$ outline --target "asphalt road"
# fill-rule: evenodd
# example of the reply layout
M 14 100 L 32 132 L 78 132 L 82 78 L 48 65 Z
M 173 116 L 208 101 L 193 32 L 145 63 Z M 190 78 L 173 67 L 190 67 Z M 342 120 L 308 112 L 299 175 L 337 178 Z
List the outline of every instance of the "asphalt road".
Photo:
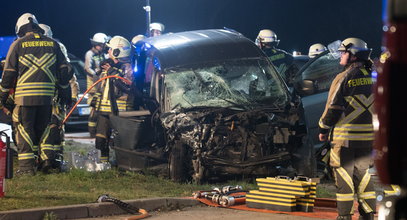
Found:
M 149 214 L 152 215 L 146 219 L 159 220 L 166 220 L 170 219 L 183 220 L 217 220 L 215 219 L 224 220 L 268 220 L 272 219 L 275 220 L 294 220 L 300 219 L 304 220 L 311 219 L 319 219 L 317 218 L 313 218 L 283 214 L 262 213 L 258 212 L 236 210 L 234 209 L 220 208 L 204 206 L 197 206 L 185 208 L 181 210 L 177 210 L 166 212 L 153 212 Z M 122 215 L 120 216 L 111 216 L 95 218 L 82 218 L 79 220 L 123 220 L 129 217 L 133 217 L 130 215 Z

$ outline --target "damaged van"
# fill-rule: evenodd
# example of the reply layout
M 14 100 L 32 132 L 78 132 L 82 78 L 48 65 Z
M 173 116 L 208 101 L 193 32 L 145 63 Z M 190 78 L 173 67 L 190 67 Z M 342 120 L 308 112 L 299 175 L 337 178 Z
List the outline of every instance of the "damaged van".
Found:
M 315 171 L 313 148 L 307 139 L 306 130 L 302 114 L 303 110 L 300 101 L 291 95 L 285 83 L 264 53 L 250 40 L 239 33 L 227 30 L 203 30 L 169 34 L 143 40 L 137 44 L 138 55 L 134 83 L 136 96 L 135 105 L 136 111 L 124 112 L 112 117 L 112 125 L 114 129 L 114 147 L 118 168 L 135 171 L 158 170 L 175 181 L 192 181 L 199 182 L 241 177 L 259 177 L 281 175 L 303 175 L 312 176 Z

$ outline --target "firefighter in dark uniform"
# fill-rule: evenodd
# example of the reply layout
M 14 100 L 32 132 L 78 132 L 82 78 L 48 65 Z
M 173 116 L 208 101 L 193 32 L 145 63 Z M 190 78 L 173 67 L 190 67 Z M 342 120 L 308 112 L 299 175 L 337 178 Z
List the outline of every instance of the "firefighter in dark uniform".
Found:
M 19 18 L 16 25 L 16 34 L 20 37 L 10 47 L 7 57 L 2 79 L 0 99 L 3 105 L 7 100 L 10 90 L 15 89 L 14 97 L 16 106 L 13 111 L 13 115 L 16 120 L 17 140 L 19 167 L 18 173 L 31 175 L 35 174 L 35 158 L 37 153 L 41 161 L 48 161 L 51 149 L 41 146 L 43 138 L 49 134 L 49 129 L 48 125 L 50 121 L 52 108 L 52 100 L 57 90 L 61 91 L 65 91 L 69 86 L 68 82 L 72 77 L 71 67 L 65 58 L 60 48 L 58 43 L 54 40 L 43 35 L 43 30 L 39 27 L 35 16 L 29 13 L 25 13 Z
M 259 33 L 255 41 L 256 45 L 260 47 L 269 58 L 270 60 L 276 68 L 287 84 L 288 86 L 292 86 L 294 80 L 295 74 L 298 70 L 296 66 L 293 63 L 293 56 L 285 51 L 280 49 L 276 48 L 281 40 L 277 40 L 277 36 L 272 30 L 266 29 L 262 29 Z
M 84 68 L 87 74 L 87 89 L 91 88 L 90 87 L 98 77 L 97 74 L 101 72 L 100 63 L 106 59 L 106 56 L 104 51 L 105 45 L 108 40 L 108 36 L 103 33 L 96 33 L 91 40 L 92 48 L 86 52 L 85 57 L 85 61 Z M 93 107 L 91 111 L 88 122 L 88 130 L 91 137 L 95 137 L 96 131 L 96 124 L 97 116 Z M 88 105 L 90 103 L 96 90 L 93 89 L 88 92 Z
M 374 134 L 372 121 L 373 101 L 372 87 L 373 83 L 372 78 L 372 62 L 370 59 L 371 49 L 367 48 L 367 44 L 363 40 L 356 38 L 349 38 L 344 40 L 338 50 L 341 52 L 340 64 L 345 67 L 343 72 L 339 73 L 333 81 L 329 93 L 325 110 L 319 122 L 320 130 L 319 137 L 320 141 L 328 141 L 328 135 L 331 142 L 330 161 L 330 165 L 333 169 L 337 188 L 336 194 L 338 211 L 339 215 L 337 219 L 351 219 L 353 214 L 354 196 L 356 193 L 359 204 L 358 208 L 360 215 L 360 219 L 374 219 L 374 214 L 376 206 L 376 199 L 374 187 L 371 177 L 368 171 L 372 161 L 372 146 L 374 138 Z
M 95 145 L 96 149 L 100 150 L 101 152 L 100 162 L 108 162 L 109 158 L 109 144 L 111 132 L 110 116 L 113 114 L 117 115 L 119 111 L 127 111 L 133 109 L 132 98 L 130 94 L 130 86 L 126 85 L 122 80 L 114 78 L 104 79 L 98 86 L 96 94 L 93 98 L 91 105 L 96 109 L 98 117 L 96 131 L 96 138 Z M 101 64 L 102 71 L 100 78 L 113 75 L 120 76 L 132 82 L 133 78 L 133 69 L 131 63 L 132 46 L 128 40 L 120 36 L 115 36 L 106 44 L 109 48 L 109 59 Z
M 57 93 L 53 100 L 52 114 L 51 121 L 49 125 L 50 129 L 49 135 L 44 138 L 43 142 L 43 146 L 49 147 L 49 148 L 54 150 L 54 156 L 48 161 L 52 164 L 41 164 L 45 167 L 41 169 L 44 173 L 48 173 L 52 169 L 57 171 L 61 171 L 61 167 L 63 158 L 64 138 L 65 133 L 63 127 L 62 122 L 66 116 L 66 108 L 73 106 L 76 102 L 78 97 L 79 85 L 77 79 L 75 75 L 73 75 L 69 82 L 70 87 L 66 91 L 69 93 L 61 97 L 61 95 Z M 42 24 L 38 24 L 44 31 L 44 35 L 50 38 L 53 38 L 53 34 L 51 29 L 48 25 Z M 59 43 L 61 50 L 65 57 L 68 63 L 70 61 L 67 51 L 66 47 L 60 41 L 56 41 Z M 68 96 L 70 92 L 71 97 Z

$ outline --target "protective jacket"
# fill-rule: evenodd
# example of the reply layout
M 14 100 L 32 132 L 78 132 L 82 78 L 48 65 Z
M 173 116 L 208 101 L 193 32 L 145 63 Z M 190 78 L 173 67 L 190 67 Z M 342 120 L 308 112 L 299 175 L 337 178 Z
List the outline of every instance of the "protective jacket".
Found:
M 10 89 L 15 88 L 15 105 L 26 106 L 51 105 L 57 86 L 61 88 L 67 88 L 69 81 L 72 77 L 71 66 L 66 60 L 57 42 L 56 41 L 41 34 L 30 32 L 23 37 L 18 39 L 11 45 L 7 56 L 1 84 L 1 88 L 2 92 L 8 92 Z
M 95 48 L 91 48 L 93 49 L 88 50 L 85 55 L 85 59 L 84 68 L 87 74 L 87 88 L 89 88 L 93 83 L 94 82 L 94 78 L 96 75 L 100 70 L 100 63 L 105 60 L 105 56 L 103 52 L 98 52 Z M 96 90 L 93 90 L 89 93 L 93 94 Z
M 338 211 L 339 215 L 344 216 L 353 215 L 354 195 L 357 194 L 359 206 L 359 213 L 363 216 L 363 219 L 371 219 L 372 215 L 375 211 L 376 201 L 374 185 L 369 172 L 369 167 L 372 162 L 372 145 L 373 139 L 372 112 L 374 98 L 372 92 L 373 79 L 372 81 L 371 71 L 365 69 L 361 62 L 351 63 L 342 73 L 338 74 L 332 83 L 329 93 L 325 110 L 319 122 L 320 130 L 320 134 L 326 134 L 331 130 L 331 136 L 330 165 L 333 169 L 337 190 L 336 194 Z
M 96 99 L 96 109 L 98 112 L 103 114 L 116 113 L 119 111 L 127 111 L 132 109 L 132 96 L 129 94 L 130 90 L 129 86 L 125 84 L 122 80 L 113 78 L 109 78 L 100 83 L 97 88 Z M 120 62 L 111 67 L 107 72 L 103 72 L 100 76 L 102 78 L 106 76 L 115 75 L 123 77 L 131 81 L 133 80 L 132 73 L 132 68 L 130 62 Z
M 372 92 L 372 86 L 373 82 L 371 72 L 365 69 L 361 63 L 353 63 L 344 71 L 336 76 L 331 85 L 325 110 L 319 122 L 320 129 L 320 133 L 325 134 L 332 130 L 330 137 L 333 144 L 334 143 L 343 146 L 348 146 L 348 141 L 372 141 L 374 137 L 372 121 L 373 102 L 374 98 Z
M 263 50 L 285 81 L 289 86 L 293 84 L 293 78 L 297 69 L 295 65 L 293 63 L 293 59 L 294 59 L 292 55 L 283 50 L 275 48 L 263 48 Z

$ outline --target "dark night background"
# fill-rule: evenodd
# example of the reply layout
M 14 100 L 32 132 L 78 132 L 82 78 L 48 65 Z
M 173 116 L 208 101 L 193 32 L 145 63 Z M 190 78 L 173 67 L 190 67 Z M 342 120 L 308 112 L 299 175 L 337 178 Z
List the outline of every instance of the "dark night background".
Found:
M 221 28 L 226 27 L 237 30 L 249 38 L 254 40 L 259 30 L 266 28 L 274 30 L 281 41 L 279 47 L 289 52 L 296 50 L 306 54 L 310 45 L 318 42 L 326 44 L 338 39 L 342 40 L 348 37 L 358 37 L 364 39 L 373 50 L 376 57 L 380 52 L 382 21 L 381 17 L 382 3 L 378 0 L 237 0 L 150 0 L 152 11 L 152 22 L 158 21 L 166 25 L 166 32 L 174 32 L 190 30 Z M 145 33 L 145 12 L 143 8 L 146 0 L 13 0 L 3 0 L 1 4 L 0 21 L 0 36 L 7 35 L 15 35 L 14 30 L 16 21 L 20 15 L 26 12 L 33 13 L 39 22 L 50 25 L 56 38 L 60 39 L 66 46 L 69 52 L 83 58 L 85 53 L 90 47 L 90 38 L 97 32 L 103 32 L 111 36 L 121 35 L 130 40 L 135 35 Z

